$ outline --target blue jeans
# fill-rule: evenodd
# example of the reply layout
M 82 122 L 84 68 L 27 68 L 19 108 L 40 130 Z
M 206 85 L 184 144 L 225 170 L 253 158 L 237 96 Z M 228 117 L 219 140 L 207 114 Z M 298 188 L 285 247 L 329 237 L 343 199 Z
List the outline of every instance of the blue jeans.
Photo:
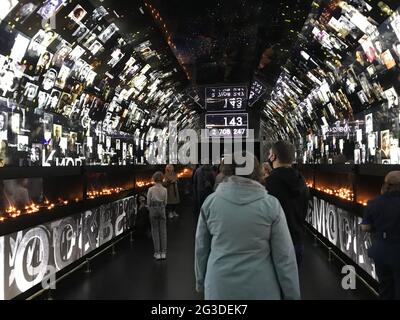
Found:
M 167 237 L 166 218 L 165 207 L 162 202 L 151 201 L 149 208 L 149 212 L 151 227 L 153 241 L 154 247 L 154 253 L 167 253 Z

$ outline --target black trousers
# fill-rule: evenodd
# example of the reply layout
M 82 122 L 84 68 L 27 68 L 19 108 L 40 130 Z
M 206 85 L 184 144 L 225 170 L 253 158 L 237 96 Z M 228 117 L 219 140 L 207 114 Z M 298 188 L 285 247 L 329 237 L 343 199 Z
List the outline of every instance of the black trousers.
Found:
M 400 300 L 400 266 L 396 266 L 382 263 L 375 262 L 376 272 L 378 277 L 379 283 L 379 289 L 380 299 L 385 300 Z

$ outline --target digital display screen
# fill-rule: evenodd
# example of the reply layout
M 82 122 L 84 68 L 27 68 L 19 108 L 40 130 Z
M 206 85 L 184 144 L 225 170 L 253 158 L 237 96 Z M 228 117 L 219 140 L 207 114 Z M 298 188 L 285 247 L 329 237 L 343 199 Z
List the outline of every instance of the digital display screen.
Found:
M 246 103 L 248 95 L 248 90 L 246 86 L 233 86 L 231 87 L 207 87 L 205 90 L 205 106 L 207 111 L 216 112 L 221 112 L 244 111 L 246 108 Z
M 205 122 L 206 136 L 208 138 L 227 138 L 231 137 L 236 138 L 241 138 L 248 137 L 248 130 L 249 126 L 247 113 L 237 113 L 233 114 L 206 114 L 205 118 Z

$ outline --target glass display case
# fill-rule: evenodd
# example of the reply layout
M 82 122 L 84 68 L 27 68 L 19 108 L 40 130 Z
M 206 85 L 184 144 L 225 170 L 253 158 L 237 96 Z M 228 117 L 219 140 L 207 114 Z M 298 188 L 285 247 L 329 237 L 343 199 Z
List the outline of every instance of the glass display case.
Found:
M 326 165 L 314 164 L 306 165 L 300 164 L 297 167 L 304 177 L 309 188 L 324 195 L 332 197 L 359 205 L 366 206 L 368 201 L 380 195 L 382 186 L 384 182 L 384 178 L 389 171 L 400 170 L 400 165 L 375 165 L 371 164 L 357 165 Z
M 380 190 L 385 176 L 389 171 L 398 170 L 398 166 L 368 165 L 327 165 L 315 164 L 313 165 L 299 165 L 298 168 L 308 182 L 314 180 L 314 185 L 310 187 L 310 202 L 306 220 L 308 228 L 324 242 L 329 247 L 334 246 L 337 254 L 349 264 L 353 264 L 358 268 L 357 273 L 363 274 L 368 280 L 371 285 L 375 286 L 376 275 L 374 263 L 368 256 L 368 251 L 371 241 L 369 233 L 362 232 L 360 226 L 367 202 L 380 194 Z
M 314 179 L 315 179 L 313 166 L 307 165 L 300 165 L 298 168 L 305 180 L 308 187 L 310 188 L 314 188 L 314 183 L 315 183 Z
M 50 267 L 55 272 L 67 272 L 83 259 L 116 238 L 125 236 L 135 228 L 137 195 L 145 193 L 152 184 L 151 178 L 155 171 L 164 171 L 164 166 L 147 167 L 143 166 L 100 167 L 84 166 L 80 168 L 70 167 L 56 168 L 3 168 L 0 172 L 0 259 L 3 263 L 4 269 L 0 274 L 0 283 L 5 284 L 0 289 L 0 300 L 13 298 L 26 294 L 41 282 Z M 190 191 L 186 184 L 190 184 L 192 169 L 179 166 L 175 167 L 179 180 L 178 185 Z M 21 259 L 13 260 L 13 254 L 19 255 Z M 182 200 L 186 197 L 182 192 Z
M 81 170 L 75 168 L 73 169 L 69 168 L 64 170 L 64 172 L 44 169 L 37 170 L 34 174 L 30 174 L 25 170 L 17 171 L 3 169 L 0 179 L 0 221 L 5 221 L 9 219 L 15 219 L 21 216 L 28 215 L 37 215 L 44 212 L 51 213 L 57 208 L 67 207 L 73 203 L 78 203 L 83 200 L 84 186 L 84 178 L 81 173 Z M 61 178 L 63 189 L 59 188 L 60 182 Z
M 119 171 L 113 170 L 109 172 L 87 172 L 87 188 L 86 197 L 89 199 L 94 199 L 100 197 L 107 196 L 120 193 L 124 191 L 134 190 L 135 184 L 134 172 L 131 168 L 127 170 L 123 169 Z
M 314 188 L 317 190 L 325 193 L 342 199 L 353 203 L 354 199 L 353 178 L 352 167 L 344 166 L 338 166 L 334 165 L 330 166 L 319 165 L 315 171 L 315 181 Z
M 359 204 L 367 205 L 368 200 L 370 200 L 380 195 L 385 176 L 390 172 L 400 170 L 400 165 L 362 165 L 358 166 L 357 165 L 354 185 L 356 200 Z

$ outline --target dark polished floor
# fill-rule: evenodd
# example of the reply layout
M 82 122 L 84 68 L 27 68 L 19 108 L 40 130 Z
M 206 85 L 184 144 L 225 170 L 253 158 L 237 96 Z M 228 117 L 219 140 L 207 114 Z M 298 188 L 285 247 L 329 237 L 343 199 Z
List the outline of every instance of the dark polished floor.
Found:
M 120 242 L 116 247 L 117 254 L 113 255 L 107 252 L 95 259 L 91 264 L 92 272 L 88 274 L 84 273 L 84 269 L 80 270 L 57 284 L 57 289 L 53 295 L 53 299 L 135 299 L 158 300 L 197 300 L 203 297 L 195 292 L 195 282 L 193 269 L 195 224 L 191 205 L 180 206 L 178 211 L 180 218 L 168 222 L 168 258 L 164 261 L 155 261 L 152 256 L 153 251 L 151 239 L 138 239 L 131 244 L 128 238 Z M 376 299 L 359 281 L 356 290 L 342 290 L 341 285 L 342 277 L 339 266 L 328 262 L 326 251 L 319 247 L 314 247 L 310 238 L 306 237 L 304 261 L 300 275 L 302 299 L 323 300 L 327 299 L 331 300 L 344 299 L 348 300 L 363 299 Z

